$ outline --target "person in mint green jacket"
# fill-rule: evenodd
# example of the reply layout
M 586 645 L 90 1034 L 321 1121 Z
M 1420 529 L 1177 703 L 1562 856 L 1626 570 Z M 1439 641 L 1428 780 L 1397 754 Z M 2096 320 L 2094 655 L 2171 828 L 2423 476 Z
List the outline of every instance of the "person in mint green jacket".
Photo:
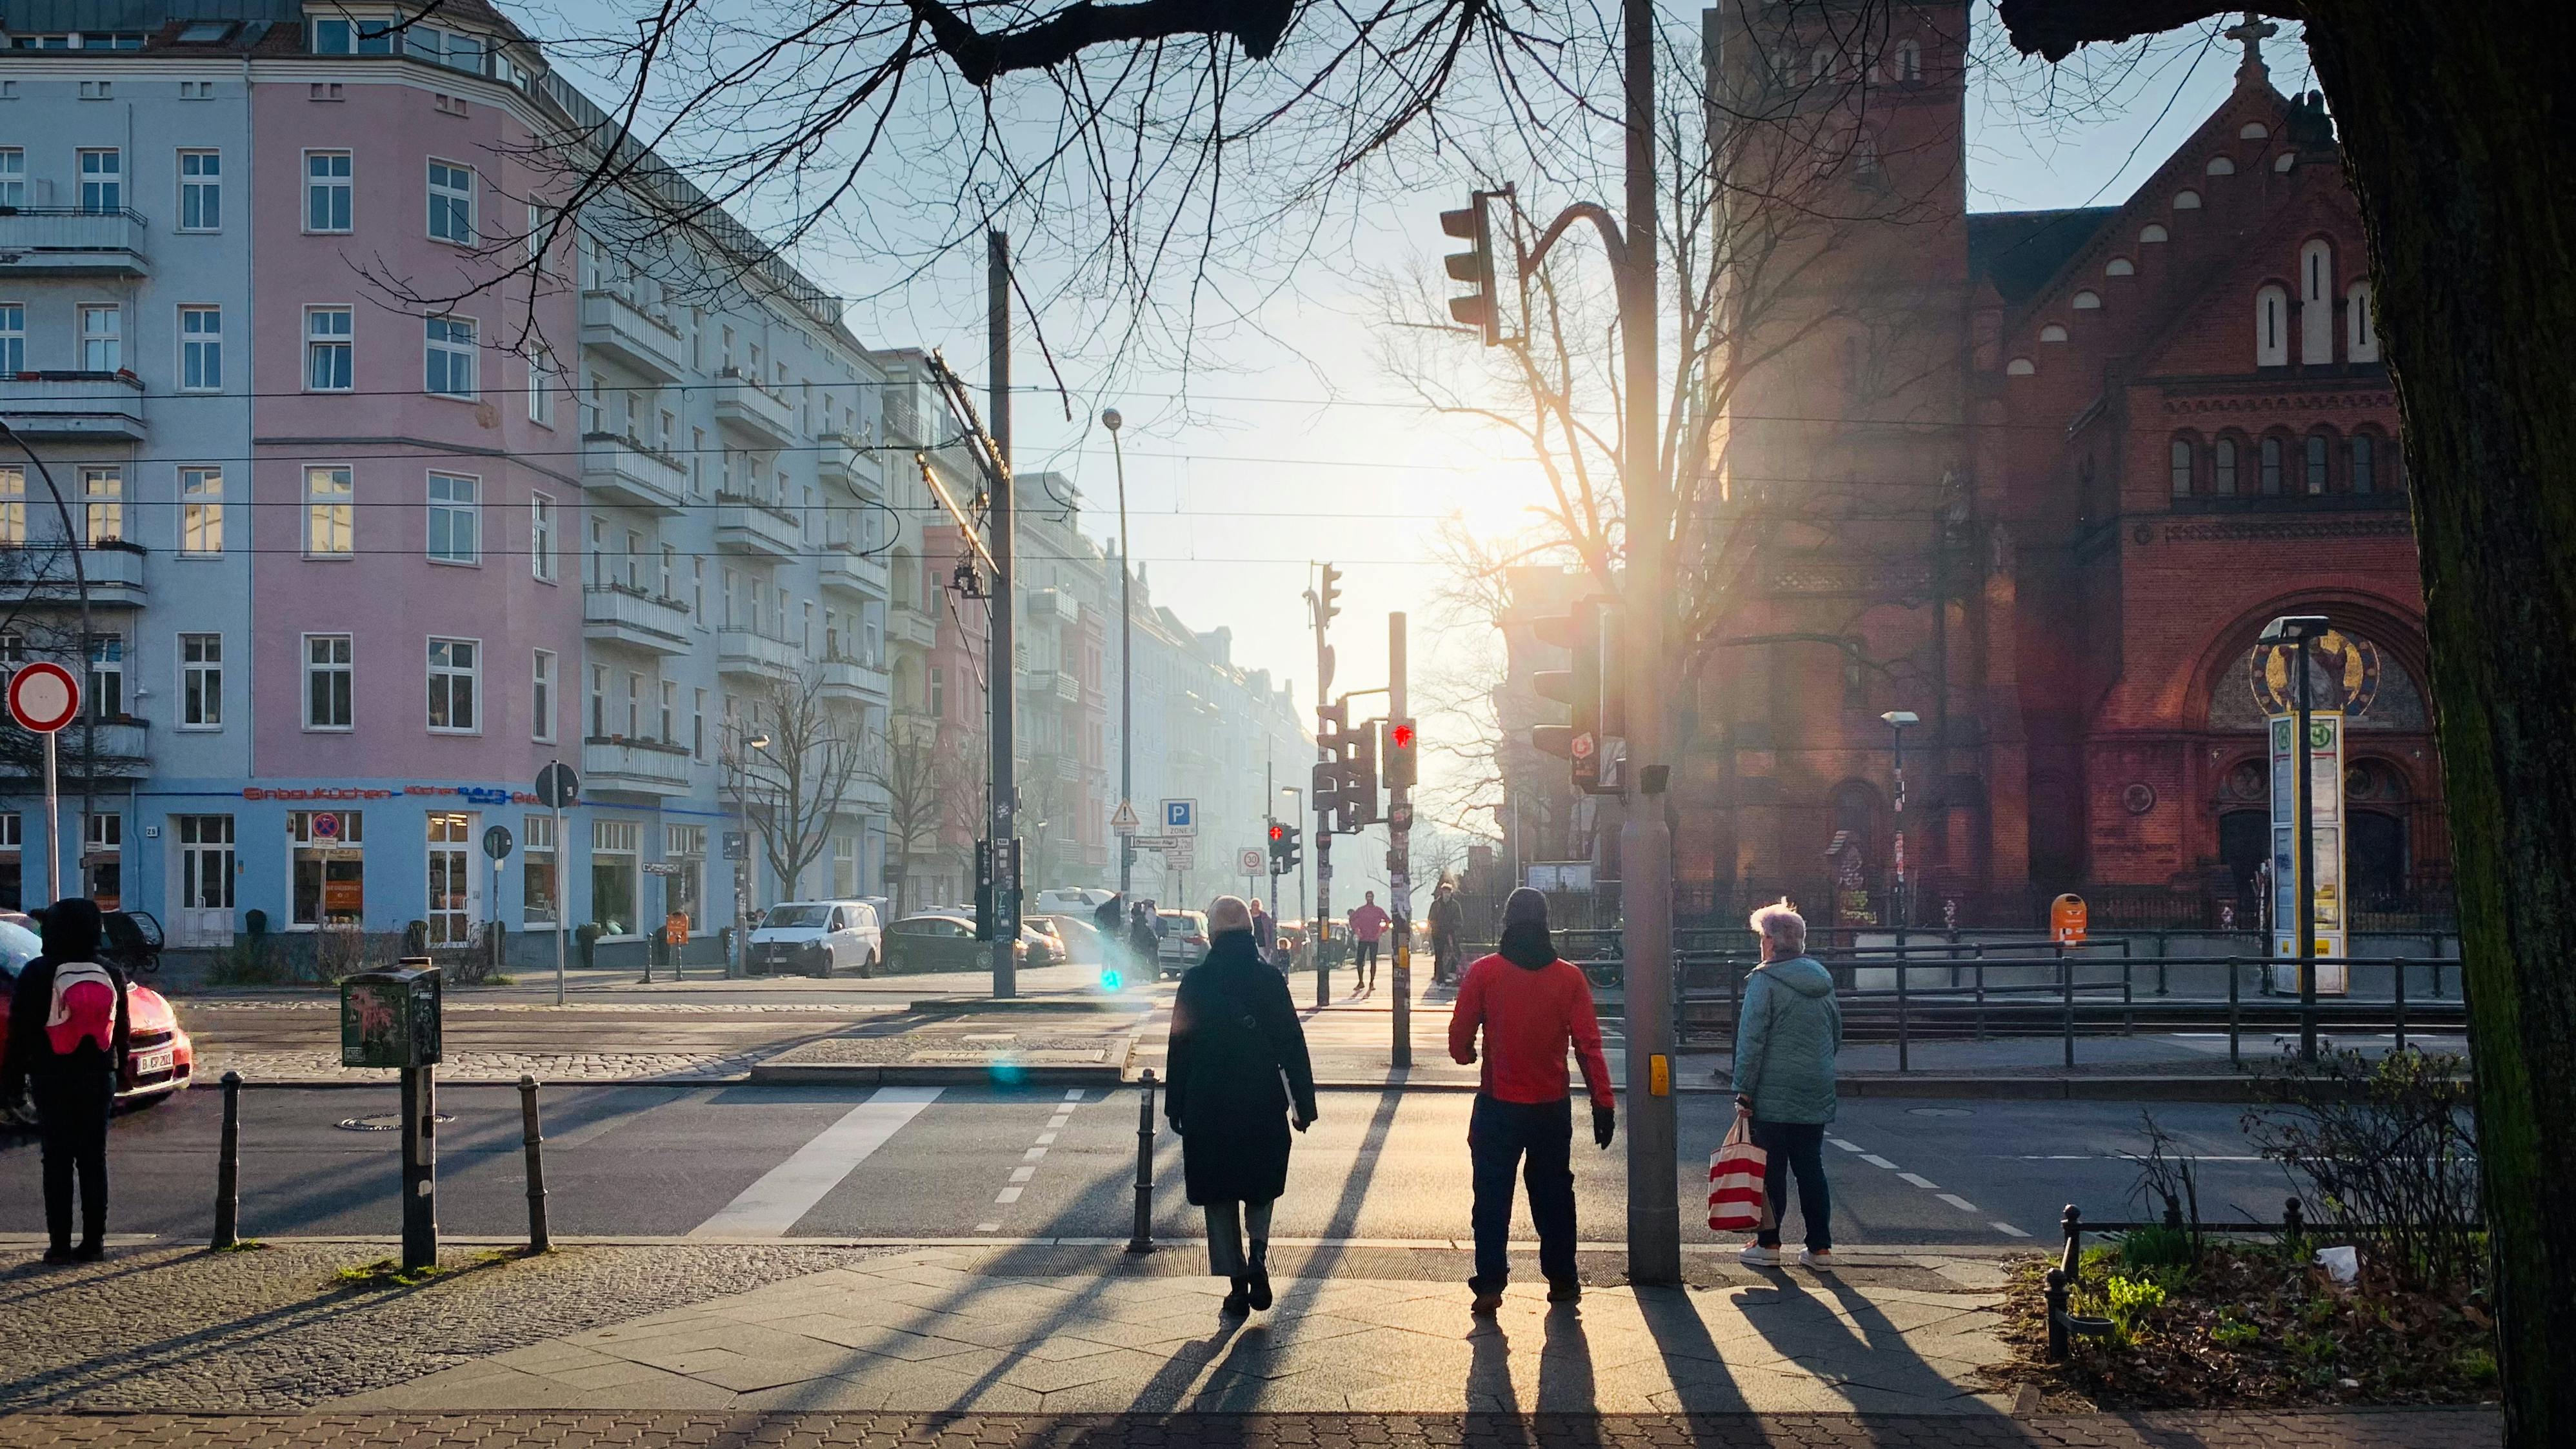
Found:
M 1836 1060 L 1843 1033 L 1829 971 L 1805 953 L 1806 922 L 1785 900 L 1754 913 L 1749 924 L 1761 937 L 1761 963 L 1746 979 L 1737 1026 L 1733 1084 L 1739 1114 L 1748 1118 L 1751 1140 L 1768 1154 L 1767 1188 L 1772 1220 L 1738 1256 L 1755 1267 L 1777 1264 L 1792 1175 L 1806 1231 L 1800 1263 L 1816 1270 L 1832 1268 L 1830 1191 L 1821 1154 L 1825 1126 L 1836 1118 Z

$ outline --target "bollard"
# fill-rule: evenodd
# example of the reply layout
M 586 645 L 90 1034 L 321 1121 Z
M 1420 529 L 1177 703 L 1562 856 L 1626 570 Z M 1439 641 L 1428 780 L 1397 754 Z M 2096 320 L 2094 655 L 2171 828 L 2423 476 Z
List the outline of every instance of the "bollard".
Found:
M 2293 1197 L 2285 1200 L 2283 1229 L 2286 1238 L 2303 1238 L 2306 1234 L 2302 1203 L 2298 1198 Z
M 2404 958 L 2397 958 L 2394 964 L 2394 1050 L 2402 1052 L 2407 1048 L 2407 1006 L 2406 983 L 2407 970 Z
M 2046 1350 L 2048 1359 L 2053 1362 L 2065 1360 L 2069 1350 L 2067 1321 L 2069 1316 L 2070 1293 L 2068 1275 L 2063 1269 L 2050 1269 L 2046 1275 L 2045 1299 L 2048 1323 L 2047 1328 Z
M 539 1085 L 532 1075 L 523 1074 L 519 1082 L 523 1114 L 523 1137 L 529 1225 L 529 1253 L 538 1254 L 550 1252 L 550 1236 L 547 1213 L 547 1192 L 544 1183 L 541 1122 L 538 1094 Z
M 1910 1001 L 1908 991 L 1908 961 L 1900 949 L 1895 962 L 1897 997 L 1897 1060 L 1899 1073 L 1910 1071 Z
M 1133 1230 L 1125 1251 L 1131 1255 L 1153 1252 L 1151 1225 L 1153 1178 L 1155 1074 L 1148 1067 L 1139 1079 L 1141 1085 Z
M 237 1071 L 228 1071 L 220 1078 L 223 1091 L 223 1116 L 220 1134 L 214 1225 L 210 1246 L 217 1250 L 230 1249 L 238 1244 L 238 1198 L 239 1102 L 242 1079 Z
M 2062 1210 L 2061 1225 L 2064 1240 L 2060 1268 L 2066 1282 L 2071 1285 L 2080 1280 L 2081 1240 L 2083 1230 L 2082 1215 L 2075 1205 L 2069 1204 Z

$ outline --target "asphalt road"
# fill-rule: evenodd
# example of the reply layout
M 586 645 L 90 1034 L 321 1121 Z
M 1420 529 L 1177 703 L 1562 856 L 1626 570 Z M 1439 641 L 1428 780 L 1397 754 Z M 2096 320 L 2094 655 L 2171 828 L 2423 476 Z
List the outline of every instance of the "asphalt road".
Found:
M 544 1102 L 552 1230 L 561 1235 L 1126 1238 L 1132 1214 L 1137 1115 L 1134 1090 L 630 1085 L 549 1088 Z M 2097 1218 L 2129 1216 L 2141 1107 L 2122 1103 L 1871 1100 L 1846 1103 L 1828 1149 L 1837 1241 L 1849 1245 L 2047 1244 L 2068 1201 Z M 1272 1231 L 1280 1238 L 1421 1240 L 1465 1237 L 1469 1194 L 1465 1094 L 1334 1092 L 1298 1150 Z M 397 1132 L 342 1126 L 395 1113 L 391 1089 L 257 1090 L 243 1094 L 242 1223 L 246 1236 L 398 1232 Z M 112 1231 L 201 1240 L 210 1230 L 220 1095 L 203 1089 L 117 1119 L 111 1137 Z M 450 1233 L 508 1236 L 526 1228 L 518 1095 L 507 1087 L 453 1086 L 441 1091 L 440 1223 Z M 2280 1169 L 2255 1159 L 2232 1106 L 2160 1102 L 2152 1112 L 2201 1161 L 2203 1214 L 2212 1221 L 2277 1215 L 2286 1188 Z M 1723 1097 L 1682 1097 L 1680 1194 L 1685 1241 L 1705 1243 L 1705 1162 L 1729 1121 Z M 1602 1153 L 1577 1140 L 1579 1210 L 1585 1240 L 1616 1240 L 1624 1218 L 1625 1143 Z M 42 1231 L 36 1148 L 32 1138 L 0 1138 L 0 1234 Z M 1178 1139 L 1157 1136 L 1156 1233 L 1185 1239 L 1201 1233 L 1181 1189 Z

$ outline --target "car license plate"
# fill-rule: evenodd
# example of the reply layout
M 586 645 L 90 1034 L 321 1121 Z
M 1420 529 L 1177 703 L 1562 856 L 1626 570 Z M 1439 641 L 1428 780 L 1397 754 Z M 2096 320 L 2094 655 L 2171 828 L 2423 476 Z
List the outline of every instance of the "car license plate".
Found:
M 134 1071 L 139 1076 L 168 1073 L 174 1066 L 174 1049 L 164 1048 L 133 1057 Z

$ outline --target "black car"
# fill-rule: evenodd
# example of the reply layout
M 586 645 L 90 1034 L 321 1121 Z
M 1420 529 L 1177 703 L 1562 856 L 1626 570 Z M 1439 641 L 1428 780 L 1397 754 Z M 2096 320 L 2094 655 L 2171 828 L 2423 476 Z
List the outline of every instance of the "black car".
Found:
M 165 940 L 159 921 L 147 911 L 106 910 L 102 912 L 102 960 L 123 970 L 130 977 L 157 971 Z M 0 911 L 0 919 L 41 934 L 41 923 L 32 915 L 22 911 Z

